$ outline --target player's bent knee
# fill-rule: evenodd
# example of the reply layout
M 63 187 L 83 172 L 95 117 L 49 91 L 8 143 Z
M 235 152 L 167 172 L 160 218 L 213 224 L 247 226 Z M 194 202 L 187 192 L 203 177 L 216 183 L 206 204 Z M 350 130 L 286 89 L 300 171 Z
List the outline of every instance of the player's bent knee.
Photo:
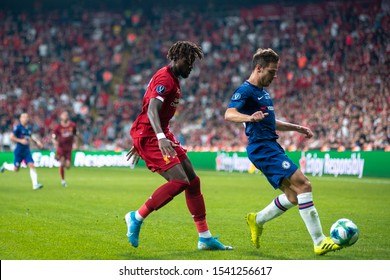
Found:
M 174 197 L 175 196 L 179 194 L 189 187 L 190 187 L 189 183 L 187 181 L 183 180 L 171 180 L 170 182 L 172 187 L 170 188 L 171 192 L 170 194 Z
M 294 186 L 294 191 L 299 194 L 301 193 L 310 192 L 312 191 L 312 186 L 308 178 L 299 170 L 296 170 L 298 171 L 294 173 L 290 180 L 292 185 Z
M 301 184 L 299 188 L 301 189 L 301 193 L 311 192 L 312 190 L 312 186 L 310 182 L 306 177 L 305 179 L 302 184 Z
M 186 189 L 186 195 L 193 196 L 197 196 L 201 194 L 200 185 L 200 179 L 197 175 L 193 180 L 190 181 L 190 185 Z
M 148 209 L 153 210 L 157 210 L 161 208 L 171 201 L 173 198 L 185 190 L 189 185 L 189 183 L 185 181 L 179 180 L 170 180 L 170 181 L 159 188 L 154 192 L 150 198 L 145 203 Z

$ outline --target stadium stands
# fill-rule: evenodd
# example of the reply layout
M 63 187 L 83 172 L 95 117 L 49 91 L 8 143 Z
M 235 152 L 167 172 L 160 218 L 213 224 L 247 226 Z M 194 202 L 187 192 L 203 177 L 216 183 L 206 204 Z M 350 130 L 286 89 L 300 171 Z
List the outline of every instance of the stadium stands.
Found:
M 390 150 L 390 16 L 388 8 L 379 1 L 324 2 L 315 5 L 295 6 L 271 5 L 219 11 L 211 9 L 199 14 L 194 8 L 182 7 L 174 11 L 160 7 L 147 9 L 116 11 L 97 11 L 73 7 L 66 10 L 37 10 L 32 13 L 0 11 L 0 146 L 0 150 L 10 150 L 9 134 L 20 112 L 28 111 L 36 130 L 43 140 L 47 149 L 52 148 L 50 140 L 51 131 L 61 110 L 68 109 L 82 135 L 84 149 L 99 149 L 118 150 L 127 149 L 132 145 L 128 132 L 141 107 L 143 93 L 152 73 L 166 63 L 165 55 L 172 42 L 179 40 L 189 40 L 199 43 L 205 52 L 205 58 L 182 84 L 183 100 L 171 125 L 172 130 L 189 150 L 244 150 L 246 143 L 243 127 L 223 121 L 223 113 L 235 88 L 249 76 L 251 56 L 258 47 L 271 47 L 281 55 L 281 64 L 277 79 L 269 89 L 274 98 L 278 118 L 309 126 L 316 134 L 309 142 L 296 133 L 280 133 L 280 144 L 288 150 Z

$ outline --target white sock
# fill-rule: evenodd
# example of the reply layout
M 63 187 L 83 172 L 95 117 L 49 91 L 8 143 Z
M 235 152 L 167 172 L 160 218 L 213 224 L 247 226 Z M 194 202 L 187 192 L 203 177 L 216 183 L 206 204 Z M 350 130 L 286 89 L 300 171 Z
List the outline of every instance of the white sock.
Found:
M 38 184 L 38 178 L 37 173 L 35 169 L 36 168 L 30 168 L 30 175 L 33 185 L 34 186 Z
M 317 210 L 314 206 L 312 195 L 312 192 L 308 192 L 306 193 L 302 193 L 297 196 L 299 209 L 299 212 L 304 222 L 313 241 L 315 245 L 319 245 L 325 237 L 322 231 L 322 227 L 320 221 Z
M 10 163 L 3 163 L 3 166 L 6 170 L 11 171 L 13 172 L 14 170 L 14 164 Z
M 285 194 L 281 194 L 272 201 L 269 205 L 259 212 L 257 213 L 256 218 L 256 223 L 260 225 L 262 225 L 267 222 L 279 216 L 295 205 L 290 202 L 287 198 Z
M 137 210 L 135 213 L 135 218 L 139 221 L 143 221 L 144 219 L 139 213 Z
M 206 238 L 211 238 L 212 236 L 210 231 L 204 231 L 206 232 L 201 232 L 199 233 L 199 237 Z

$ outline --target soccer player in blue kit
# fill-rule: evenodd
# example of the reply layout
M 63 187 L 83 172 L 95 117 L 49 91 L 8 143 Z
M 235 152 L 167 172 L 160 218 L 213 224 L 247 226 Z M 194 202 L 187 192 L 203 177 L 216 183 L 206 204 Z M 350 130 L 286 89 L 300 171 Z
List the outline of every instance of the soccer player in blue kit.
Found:
M 277 74 L 279 63 L 279 56 L 273 49 L 258 49 L 252 58 L 252 74 L 233 94 L 225 114 L 225 120 L 244 124 L 248 140 L 247 153 L 250 160 L 266 177 L 274 189 L 280 189 L 283 193 L 274 199 L 271 203 L 258 213 L 247 213 L 246 219 L 251 235 L 251 241 L 256 248 L 260 248 L 260 237 L 263 231 L 263 224 L 279 216 L 294 206 L 298 204 L 299 212 L 313 241 L 315 254 L 322 255 L 342 248 L 333 242 L 331 238 L 324 235 L 318 214 L 313 202 L 312 187 L 308 179 L 288 157 L 282 147 L 278 144 L 276 131 L 294 131 L 304 134 L 308 139 L 314 135 L 309 128 L 302 126 L 282 121 L 276 119 L 272 100 L 270 94 L 266 91 L 265 87 L 269 86 Z
M 32 128 L 29 122 L 29 117 L 27 113 L 22 113 L 20 117 L 20 124 L 16 125 L 11 135 L 10 139 L 16 143 L 16 147 L 14 151 L 14 164 L 3 163 L 3 164 L 0 170 L 2 174 L 5 170 L 19 172 L 21 161 L 22 163 L 23 159 L 28 166 L 30 171 L 30 178 L 31 176 L 33 190 L 37 190 L 42 188 L 44 186 L 38 182 L 38 176 L 35 168 L 30 149 L 29 145 L 31 140 L 35 142 L 38 146 L 38 147 L 42 148 L 42 143 L 32 135 Z

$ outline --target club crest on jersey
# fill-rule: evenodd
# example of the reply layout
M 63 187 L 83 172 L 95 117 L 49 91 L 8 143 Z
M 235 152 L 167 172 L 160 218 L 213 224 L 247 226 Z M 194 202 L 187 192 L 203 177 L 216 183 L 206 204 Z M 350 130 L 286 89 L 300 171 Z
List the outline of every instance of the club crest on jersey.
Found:
M 282 163 L 282 167 L 285 169 L 289 169 L 291 165 L 290 164 L 288 161 L 283 161 Z
M 232 98 L 232 100 L 239 100 L 241 98 L 241 94 L 239 93 L 235 93 Z
M 161 95 L 162 94 L 165 92 L 165 87 L 162 85 L 158 85 L 156 88 L 156 92 Z

